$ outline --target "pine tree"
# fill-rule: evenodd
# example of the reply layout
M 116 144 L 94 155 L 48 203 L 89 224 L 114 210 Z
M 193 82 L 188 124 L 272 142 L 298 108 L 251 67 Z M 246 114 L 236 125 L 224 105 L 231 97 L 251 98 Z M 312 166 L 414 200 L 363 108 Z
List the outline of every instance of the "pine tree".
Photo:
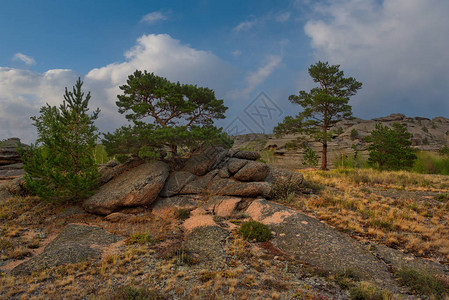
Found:
M 89 91 L 85 97 L 82 91 L 82 82 L 79 77 L 72 91 L 65 90 L 63 103 L 59 107 L 47 105 L 41 108 L 39 116 L 31 117 L 33 124 L 37 129 L 38 137 L 36 144 L 20 150 L 26 173 L 25 178 L 27 188 L 33 193 L 48 201 L 74 201 L 87 197 L 96 184 L 96 180 L 99 176 L 98 170 L 93 155 L 98 134 L 93 122 L 98 118 L 99 108 L 90 115 L 88 105 L 91 97 Z
M 368 146 L 369 154 L 368 163 L 371 165 L 380 169 L 388 169 L 392 170 L 407 169 L 412 167 L 414 162 L 417 158 L 412 148 L 410 139 L 411 135 L 407 130 L 405 126 L 399 123 L 394 123 L 391 128 L 387 126 L 382 126 L 379 122 L 371 133 L 371 135 L 366 137 L 367 142 L 372 143 Z
M 118 96 L 117 104 L 120 113 L 125 114 L 126 118 L 134 124 L 130 126 L 125 126 L 112 133 L 106 133 L 102 142 L 109 155 L 136 155 L 145 159 L 159 159 L 167 156 L 169 162 L 175 162 L 180 156 L 189 156 L 192 152 L 201 150 L 209 146 L 216 145 L 231 146 L 232 142 L 222 130 L 213 126 L 214 119 L 221 119 L 225 118 L 224 114 L 227 109 L 222 99 L 216 99 L 214 91 L 208 88 L 171 82 L 167 79 L 145 71 L 135 71 L 128 79 L 126 84 L 119 87 L 124 93 Z
M 274 128 L 274 133 L 279 135 L 291 133 L 306 133 L 322 144 L 322 160 L 321 169 L 327 170 L 327 146 L 332 134 L 329 130 L 338 121 L 352 117 L 352 109 L 348 102 L 350 97 L 356 94 L 357 90 L 361 88 L 362 84 L 351 77 L 346 78 L 343 71 L 339 70 L 340 65 L 330 65 L 326 62 L 319 62 L 309 67 L 308 71 L 314 82 L 318 83 L 320 87 L 315 87 L 308 92 L 300 90 L 299 95 L 293 95 L 289 96 L 289 101 L 303 107 L 303 111 L 298 114 L 295 118 L 290 116 L 286 117 L 284 121 Z

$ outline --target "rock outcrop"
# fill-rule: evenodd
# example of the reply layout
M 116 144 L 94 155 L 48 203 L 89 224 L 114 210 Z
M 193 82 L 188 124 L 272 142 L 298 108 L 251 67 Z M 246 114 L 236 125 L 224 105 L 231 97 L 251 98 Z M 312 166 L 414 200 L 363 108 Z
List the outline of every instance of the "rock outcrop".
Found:
M 20 139 L 16 138 L 11 138 L 4 141 L 0 142 L 0 180 L 7 180 L 16 178 L 20 176 L 24 175 L 23 165 L 21 161 L 21 158 L 17 150 L 17 145 L 27 146 L 20 143 Z
M 191 156 L 180 169 L 180 171 L 170 171 L 169 165 L 161 161 L 150 163 L 143 163 L 137 160 L 133 160 L 123 164 L 109 163 L 101 169 L 100 187 L 93 196 L 84 201 L 83 207 L 87 212 L 103 215 L 108 215 L 126 207 L 143 206 L 149 206 L 159 197 L 163 203 L 169 203 L 163 198 L 173 198 L 174 203 L 184 196 L 191 198 L 197 196 L 207 197 L 220 196 L 242 197 L 246 198 L 269 197 L 273 186 L 278 180 L 293 180 L 298 184 L 302 184 L 302 174 L 286 170 L 280 171 L 269 166 L 265 163 L 253 160 L 259 157 L 255 152 L 227 150 L 220 148 L 210 148 L 202 153 Z
M 102 215 L 106 215 L 116 211 L 121 208 L 139 206 L 148 206 L 154 202 L 165 184 L 165 182 L 169 175 L 170 169 L 168 165 L 159 161 L 151 163 L 144 163 L 117 176 L 99 188 L 94 195 L 87 199 L 83 203 L 83 208 L 89 212 Z
M 30 274 L 33 272 L 61 265 L 73 263 L 77 263 L 88 260 L 99 260 L 101 257 L 101 247 L 123 240 L 121 237 L 108 233 L 99 227 L 73 224 L 69 224 L 56 238 L 47 245 L 42 253 L 19 265 L 11 271 L 13 275 Z

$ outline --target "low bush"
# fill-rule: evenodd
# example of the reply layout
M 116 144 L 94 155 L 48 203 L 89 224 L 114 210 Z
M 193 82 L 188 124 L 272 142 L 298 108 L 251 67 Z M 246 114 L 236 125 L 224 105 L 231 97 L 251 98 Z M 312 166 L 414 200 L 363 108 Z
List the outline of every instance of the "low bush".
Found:
M 167 298 L 155 291 L 150 290 L 140 287 L 124 286 L 116 290 L 116 291 L 112 298 L 116 300 L 150 300 L 163 299 L 167 299 Z
M 242 223 L 239 232 L 241 234 L 244 239 L 257 242 L 264 242 L 270 240 L 272 236 L 272 234 L 270 230 L 267 225 L 264 224 L 253 220 Z
M 423 174 L 432 174 L 449 175 L 449 157 L 445 156 L 438 155 L 437 153 L 425 151 L 417 152 L 417 160 L 414 162 L 412 170 L 415 172 Z
M 448 285 L 443 282 L 435 277 L 425 272 L 412 269 L 402 269 L 397 272 L 400 282 L 414 291 L 420 294 L 431 295 L 437 296 L 439 299 L 443 299 L 444 295 L 448 295 L 449 289 Z
M 151 239 L 148 233 L 134 233 L 136 234 L 132 234 L 125 242 L 125 244 L 130 245 L 134 244 L 138 244 L 142 245 L 151 242 Z
M 190 216 L 190 210 L 188 209 L 179 209 L 175 211 L 175 217 L 180 220 L 183 221 L 189 218 Z

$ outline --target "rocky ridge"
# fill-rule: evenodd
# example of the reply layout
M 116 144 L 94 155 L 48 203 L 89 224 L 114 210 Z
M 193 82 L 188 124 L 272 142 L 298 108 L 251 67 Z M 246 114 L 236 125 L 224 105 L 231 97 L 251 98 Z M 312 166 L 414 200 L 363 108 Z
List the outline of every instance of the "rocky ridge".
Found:
M 431 151 L 438 151 L 443 145 L 449 145 L 449 119 L 444 117 L 437 117 L 432 119 L 420 117 L 408 117 L 403 114 L 392 114 L 388 116 L 366 120 L 356 118 L 349 120 L 343 120 L 339 122 L 333 127 L 334 133 L 331 140 L 328 144 L 328 158 L 331 168 L 334 160 L 342 155 L 353 155 L 355 150 L 362 156 L 367 156 L 366 148 L 367 144 L 364 139 L 373 130 L 378 122 L 385 126 L 390 126 L 396 122 L 404 125 L 411 134 L 411 138 L 412 146 L 420 150 Z M 249 134 L 234 137 L 234 149 L 247 149 L 252 151 L 261 152 L 265 150 L 270 150 L 274 152 L 274 155 L 281 165 L 287 166 L 290 162 L 296 162 L 297 167 L 301 165 L 302 159 L 306 149 L 312 148 L 320 158 L 322 145 L 303 135 L 297 134 L 292 134 L 280 137 L 270 134 Z

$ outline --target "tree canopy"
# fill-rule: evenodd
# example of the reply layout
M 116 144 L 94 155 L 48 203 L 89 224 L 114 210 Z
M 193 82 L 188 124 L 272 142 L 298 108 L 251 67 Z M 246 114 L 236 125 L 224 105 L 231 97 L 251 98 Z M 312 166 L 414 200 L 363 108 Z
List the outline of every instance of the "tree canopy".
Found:
M 378 123 L 375 128 L 371 133 L 371 135 L 366 137 L 367 142 L 372 143 L 368 146 L 369 154 L 368 163 L 373 166 L 382 169 L 386 169 L 395 170 L 411 168 L 417 157 L 411 147 L 411 143 L 410 139 L 411 135 L 407 130 L 405 126 L 399 123 L 394 123 L 391 128 Z
M 121 114 L 125 114 L 126 118 L 134 124 L 120 128 L 113 133 L 105 133 L 103 142 L 109 154 L 132 154 L 151 159 L 164 157 L 167 149 L 172 159 L 210 145 L 232 145 L 227 135 L 213 125 L 214 120 L 225 118 L 226 107 L 223 100 L 217 99 L 212 89 L 185 84 L 175 83 L 151 73 L 137 70 L 129 76 L 126 84 L 119 87 L 124 93 L 118 96 L 117 105 Z
M 85 97 L 79 77 L 72 91 L 65 90 L 63 103 L 59 107 L 47 105 L 41 108 L 39 116 L 31 117 L 38 132 L 38 139 L 36 144 L 20 150 L 24 165 L 26 185 L 28 189 L 46 201 L 67 201 L 76 200 L 88 196 L 94 187 L 99 174 L 93 158 L 93 153 L 98 136 L 94 121 L 98 118 L 99 108 L 90 115 L 88 105 L 91 97 L 89 91 Z
M 347 119 L 352 117 L 352 108 L 348 103 L 351 96 L 355 95 L 357 91 L 362 87 L 362 84 L 351 77 L 344 77 L 344 72 L 340 70 L 340 65 L 331 65 L 327 62 L 319 62 L 309 67 L 308 71 L 314 82 L 320 85 L 312 89 L 308 92 L 301 90 L 298 95 L 290 95 L 288 99 L 292 103 L 300 105 L 304 110 L 295 117 L 287 116 L 283 122 L 273 129 L 275 134 L 280 135 L 291 133 L 306 133 L 323 144 L 321 169 L 327 169 L 327 143 L 331 138 L 330 128 L 337 122 L 343 119 Z

